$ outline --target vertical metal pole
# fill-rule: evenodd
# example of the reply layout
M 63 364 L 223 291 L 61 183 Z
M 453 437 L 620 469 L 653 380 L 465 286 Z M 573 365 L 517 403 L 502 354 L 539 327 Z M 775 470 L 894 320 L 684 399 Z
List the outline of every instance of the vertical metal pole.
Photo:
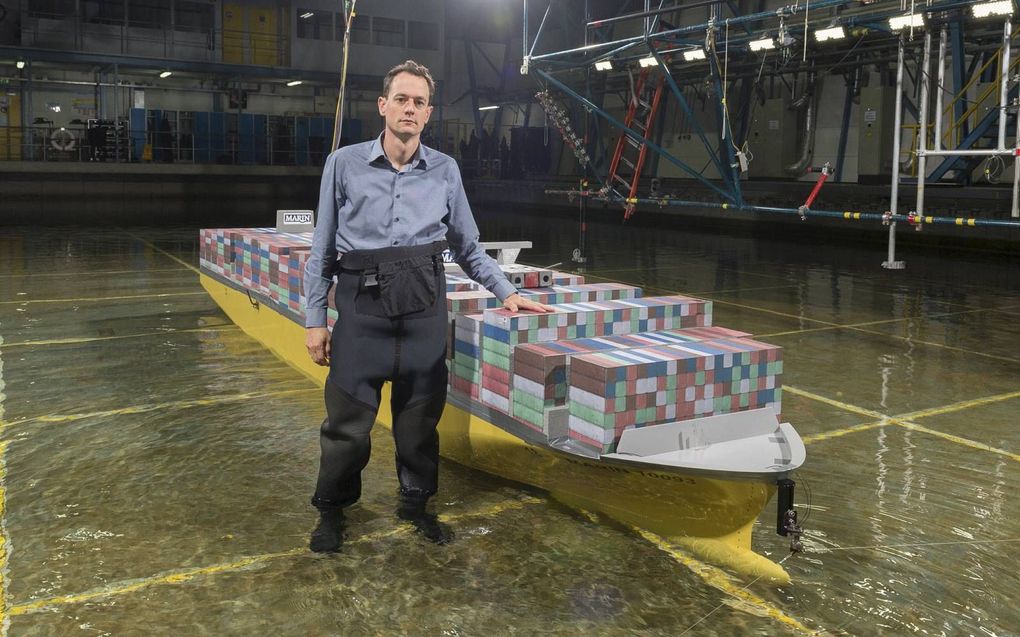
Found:
M 120 159 L 120 130 L 118 125 L 120 120 L 121 106 L 121 91 L 119 85 L 119 64 L 114 64 L 114 102 L 113 125 L 114 140 L 115 148 L 114 147 L 115 162 L 119 163 Z
M 952 63 L 954 86 L 954 92 L 959 94 L 966 82 L 966 56 L 964 51 L 963 34 L 963 24 L 959 21 L 955 21 L 950 24 L 950 33 L 952 49 Z M 958 99 L 955 103 L 953 112 L 951 116 L 952 128 L 952 136 L 950 141 L 955 148 L 958 144 L 960 139 L 965 138 L 970 131 L 966 121 L 962 121 L 967 105 L 965 99 Z
M 897 214 L 899 182 L 901 137 L 904 58 L 904 37 L 902 33 L 899 39 L 895 98 L 893 154 L 890 205 L 890 211 L 893 215 Z M 885 269 L 902 269 L 905 264 L 901 261 L 895 261 L 895 234 L 896 222 L 892 221 L 889 225 L 888 252 L 886 261 L 881 264 Z
M 523 30 L 522 37 L 522 60 L 523 66 L 522 70 L 528 66 L 529 49 L 528 44 L 528 0 L 523 0 L 523 15 L 522 26 Z
M 1020 218 L 1020 200 L 1017 199 L 1020 194 L 1020 134 L 1015 135 L 1014 158 L 1014 180 L 1012 196 L 1011 217 L 1016 218 Z
M 842 182 L 843 170 L 849 131 L 851 109 L 853 105 L 853 99 L 860 72 L 860 68 L 854 70 L 853 74 L 846 82 L 846 87 L 841 126 L 836 161 L 836 166 L 834 178 L 834 182 Z
M 929 30 L 925 35 L 924 42 L 924 49 L 922 61 L 923 68 L 919 74 L 921 81 L 921 93 L 920 102 L 918 149 L 917 148 L 918 162 L 917 186 L 915 210 L 917 215 L 922 216 L 924 211 L 924 204 L 926 169 L 927 133 L 930 95 L 930 69 L 931 35 Z
M 937 151 L 941 150 L 942 146 L 942 135 L 943 105 L 945 70 L 945 62 L 947 50 L 947 29 L 944 25 L 940 34 L 938 61 L 938 70 L 936 92 L 934 141 L 933 148 Z
M 586 250 L 587 220 L 587 207 L 588 197 L 583 196 L 579 198 L 579 228 L 578 247 L 572 259 L 583 268 L 587 261 Z M 590 144 L 591 120 L 589 111 L 585 108 L 583 118 L 584 125 L 583 144 L 585 152 L 591 152 Z M 590 173 L 588 163 L 582 164 L 580 190 L 588 190 Z M 585 85 L 586 95 L 591 95 L 591 75 L 592 65 L 585 65 Z M 584 7 L 584 20 L 586 25 L 592 18 L 589 0 L 585 0 Z M 589 29 L 585 28 L 583 42 L 586 47 L 589 42 Z
M 1004 22 L 1003 33 L 1003 42 L 1001 56 L 1000 91 L 999 118 L 998 143 L 997 148 L 1000 150 L 1005 150 L 1005 144 L 1007 117 L 1008 76 L 1009 74 L 1010 52 L 1011 21 L 1008 16 Z

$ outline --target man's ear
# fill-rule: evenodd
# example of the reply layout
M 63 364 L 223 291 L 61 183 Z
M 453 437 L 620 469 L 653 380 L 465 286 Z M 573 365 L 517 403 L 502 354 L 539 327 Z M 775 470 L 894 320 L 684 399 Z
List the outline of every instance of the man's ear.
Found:
M 385 108 L 387 100 L 386 96 L 380 96 L 377 101 L 380 116 L 385 116 Z

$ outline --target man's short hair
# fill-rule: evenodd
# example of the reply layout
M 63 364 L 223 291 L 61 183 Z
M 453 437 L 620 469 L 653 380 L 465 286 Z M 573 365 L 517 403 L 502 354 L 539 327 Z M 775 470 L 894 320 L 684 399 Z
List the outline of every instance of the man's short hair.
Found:
M 401 73 L 408 73 L 425 79 L 429 92 L 429 103 L 435 92 L 435 84 L 428 68 L 420 64 L 413 60 L 406 60 L 405 62 L 391 68 L 384 78 L 383 85 L 383 96 L 388 97 L 392 79 L 397 75 Z

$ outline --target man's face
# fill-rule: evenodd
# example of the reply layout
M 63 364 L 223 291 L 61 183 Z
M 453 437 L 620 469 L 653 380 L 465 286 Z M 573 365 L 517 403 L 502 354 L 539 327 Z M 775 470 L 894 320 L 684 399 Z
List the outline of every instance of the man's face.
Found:
M 427 83 L 424 78 L 408 73 L 401 72 L 392 78 L 388 95 L 378 98 L 379 114 L 385 118 L 386 129 L 405 141 L 419 135 L 428 121 L 433 109 L 429 102 L 430 97 Z

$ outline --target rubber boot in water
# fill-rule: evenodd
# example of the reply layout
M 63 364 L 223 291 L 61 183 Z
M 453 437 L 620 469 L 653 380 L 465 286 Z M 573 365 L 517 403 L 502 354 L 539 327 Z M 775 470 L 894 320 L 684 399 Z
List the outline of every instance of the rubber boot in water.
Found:
M 401 493 L 397 513 L 399 518 L 412 524 L 417 532 L 426 539 L 438 545 L 444 545 L 449 543 L 455 538 L 452 530 L 447 524 L 440 522 L 435 514 L 429 513 L 426 509 L 427 497 L 414 494 Z
M 331 508 L 333 509 L 320 509 L 320 518 L 318 524 L 311 534 L 309 545 L 310 550 L 317 553 L 332 553 L 339 552 L 343 543 L 344 515 L 342 509 Z

